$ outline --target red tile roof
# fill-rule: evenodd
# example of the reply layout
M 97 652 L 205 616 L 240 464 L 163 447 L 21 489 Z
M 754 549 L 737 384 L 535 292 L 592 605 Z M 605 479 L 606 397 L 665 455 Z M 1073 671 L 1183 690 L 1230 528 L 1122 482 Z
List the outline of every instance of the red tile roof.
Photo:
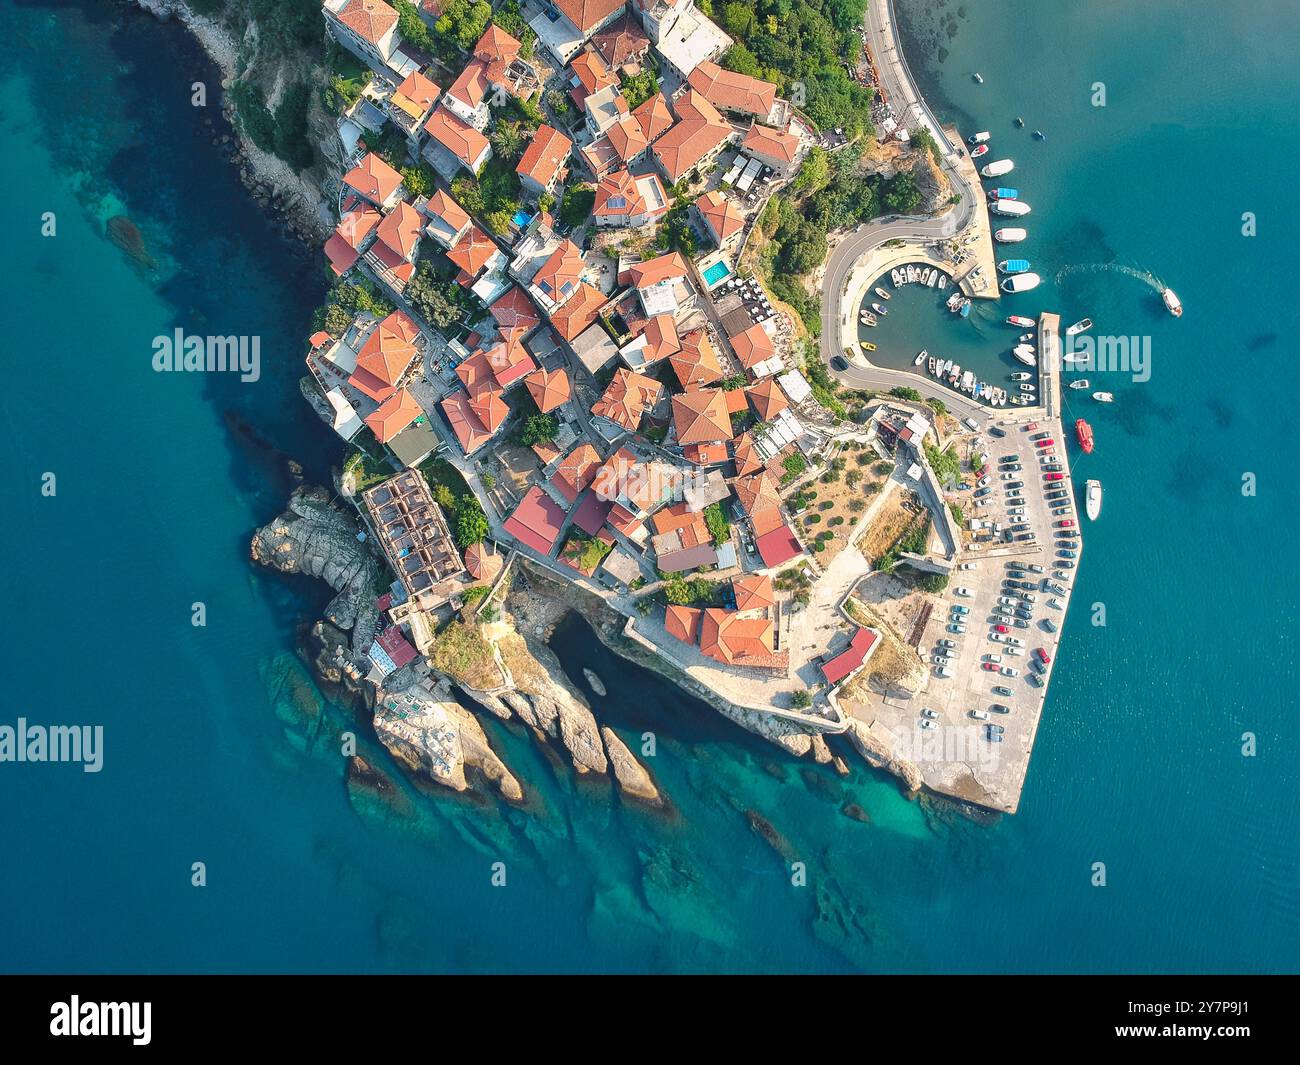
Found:
M 458 390 L 442 400 L 441 407 L 465 455 L 471 455 L 490 440 L 492 433 L 488 431 L 471 408 L 469 395 L 465 391 Z
M 406 201 L 400 201 L 393 210 L 379 223 L 377 231 L 378 240 L 384 244 L 401 260 L 409 260 L 413 257 L 419 241 L 422 227 L 422 219 L 420 213 Z
M 776 603 L 771 578 L 765 574 L 748 574 L 733 578 L 732 582 L 737 611 L 744 611 L 771 607 Z
M 774 478 L 765 471 L 760 473 L 737 480 L 733 485 L 733 489 L 744 512 L 751 516 L 779 506 L 779 496 Z
M 756 124 L 746 134 L 742 141 L 742 149 L 752 153 L 757 153 L 789 163 L 797 158 L 800 142 L 798 136 L 787 130 L 779 130 Z
M 567 136 L 550 126 L 543 123 L 534 134 L 515 169 L 521 177 L 528 177 L 545 187 L 549 187 L 557 178 L 569 156 L 573 143 Z
M 424 207 L 425 214 L 432 218 L 440 219 L 451 233 L 460 232 L 465 225 L 470 222 L 470 215 L 446 192 L 440 189 L 429 197 Z
M 365 423 L 380 443 L 386 443 L 418 418 L 424 415 L 423 409 L 409 390 L 403 387 L 391 395 L 374 411 L 364 419 Z
M 731 126 L 724 121 L 714 107 L 698 93 L 690 90 L 676 101 L 677 122 L 655 142 L 652 150 L 672 182 L 676 183 L 732 134 Z
M 419 327 L 411 317 L 402 311 L 396 310 L 380 322 L 370 334 L 358 354 L 355 370 L 350 378 L 350 383 L 372 398 L 381 402 L 389 397 L 396 388 L 399 381 L 420 354 L 414 342 L 419 335 Z
M 802 553 L 800 546 L 789 526 L 782 522 L 774 528 L 757 536 L 756 546 L 766 567 L 771 568 L 781 565 Z
M 673 114 L 662 91 L 650 97 L 632 111 L 632 116 L 636 121 L 647 143 L 652 143 L 671 128 L 673 121 Z
M 555 4 L 574 25 L 585 33 L 592 30 L 612 14 L 624 6 L 625 0 L 555 0 Z
M 613 67 L 619 67 L 650 49 L 651 42 L 637 21 L 626 11 L 619 19 L 593 36 L 592 42 L 606 61 Z
M 775 355 L 775 350 L 772 341 L 760 323 L 756 323 L 740 333 L 729 338 L 733 349 L 738 359 L 747 370 Z
M 606 297 L 597 289 L 585 282 L 581 282 L 572 296 L 559 308 L 552 313 L 550 320 L 551 325 L 565 340 L 572 341 L 596 321 L 601 310 L 607 303 Z
M 655 405 L 663 391 L 662 385 L 653 379 L 621 367 L 615 374 L 605 392 L 592 408 L 592 415 L 604 417 L 627 430 L 635 431 L 638 427 L 642 416 Z
M 571 240 L 564 240 L 544 263 L 534 276 L 530 284 L 556 304 L 563 304 L 578 288 L 585 263 L 580 249 Z
M 591 484 L 602 464 L 599 452 L 589 443 L 584 442 L 573 449 L 564 459 L 551 476 L 550 481 L 570 503 L 576 500 L 579 494 Z
M 647 288 L 662 282 L 687 277 L 687 269 L 685 261 L 678 252 L 669 252 L 646 261 L 634 264 L 628 268 L 633 286 L 637 288 Z
M 777 87 L 773 84 L 750 76 L 723 69 L 713 62 L 706 61 L 699 64 L 691 73 L 688 80 L 691 87 L 698 91 L 716 107 L 736 111 L 742 111 L 761 117 L 769 115 L 775 104 Z
M 526 377 L 537 369 L 537 364 L 520 343 L 512 345 L 502 341 L 494 345 L 486 351 L 485 355 L 497 385 L 502 389 L 508 388 L 516 382 Z
M 418 657 L 418 653 L 403 636 L 399 626 L 391 625 L 376 636 L 375 640 L 387 655 L 394 665 L 400 668 L 410 663 Z
M 418 71 L 413 71 L 394 91 L 390 102 L 417 121 L 423 118 L 437 101 L 440 91 L 437 85 Z
M 758 453 L 752 433 L 746 431 L 735 438 L 733 452 L 737 475 L 743 476 L 748 475 L 763 469 L 764 465 L 763 461 Z
M 373 152 L 367 154 L 356 166 L 345 174 L 343 180 L 344 184 L 376 205 L 381 205 L 398 189 L 402 180 L 401 175 Z
M 700 389 L 673 396 L 672 401 L 673 418 L 679 445 L 725 440 L 731 439 L 732 431 L 722 391 L 717 389 Z
M 577 106 L 581 107 L 586 97 L 612 85 L 617 84 L 617 80 L 611 72 L 605 62 L 597 52 L 584 50 L 571 61 L 570 66 L 580 85 L 570 92 Z
M 712 190 L 698 198 L 695 202 L 696 208 L 712 228 L 719 241 L 723 241 L 744 228 L 744 218 L 734 202 L 726 197 L 718 190 Z
M 669 357 L 670 366 L 684 389 L 712 384 L 722 379 L 723 373 L 718 357 L 705 331 L 697 328 L 680 337 L 680 350 Z
M 390 6 L 380 0 L 350 0 L 337 15 L 340 21 L 362 38 L 371 44 L 377 45 L 380 41 L 398 22 L 398 13 Z
M 863 664 L 877 641 L 877 635 L 873 630 L 860 626 L 853 635 L 848 648 L 821 664 L 821 670 L 827 683 L 833 685 L 839 682 Z
M 675 605 L 669 605 L 666 610 L 665 621 L 665 629 L 668 634 L 683 642 L 694 645 L 698 643 L 703 613 L 701 609 Z
M 501 330 L 522 330 L 526 333 L 540 323 L 540 318 L 532 302 L 518 285 L 513 285 L 508 291 L 489 307 L 489 311 Z
M 492 581 L 499 573 L 503 564 L 501 556 L 492 544 L 485 542 L 480 542 L 472 545 L 465 550 L 463 558 L 466 569 L 475 580 Z
M 673 317 L 667 314 L 660 314 L 650 319 L 642 330 L 645 341 L 643 356 L 647 364 L 653 364 L 678 352 L 681 347 Z
M 525 384 L 541 413 L 547 413 L 567 402 L 571 397 L 571 386 L 567 373 L 563 368 L 552 371 L 542 369 L 530 374 L 525 380 Z
M 602 500 L 595 492 L 589 492 L 583 497 L 582 501 L 572 512 L 572 522 L 589 535 L 595 535 L 605 523 L 614 505 L 614 500 Z
M 787 398 L 778 385 L 774 377 L 770 377 L 747 388 L 745 392 L 750 405 L 760 421 L 769 421 L 781 411 L 786 409 L 789 405 Z
M 642 127 L 632 115 L 625 115 L 605 131 L 605 138 L 620 160 L 626 163 L 642 153 L 649 146 Z
M 540 486 L 534 485 L 526 494 L 514 512 L 504 523 L 505 530 L 515 537 L 522 543 L 544 555 L 549 555 L 560 533 L 567 514 Z
M 475 128 L 444 107 L 438 106 L 425 125 L 425 129 L 436 141 L 450 152 L 467 168 L 472 169 L 489 145 L 487 138 Z
M 469 230 L 457 245 L 446 252 L 447 258 L 456 265 L 473 281 L 485 268 L 498 249 L 493 240 L 475 224 Z
M 488 90 L 487 63 L 476 59 L 470 61 L 448 89 L 447 94 L 460 102 L 471 110 L 478 108 L 485 97 Z M 427 125 L 426 130 L 432 132 Z
M 702 653 L 723 663 L 733 665 L 777 666 L 786 664 L 789 656 L 784 653 L 778 654 L 773 651 L 773 622 L 766 618 L 743 618 L 733 611 L 710 608 L 705 610 L 700 632 L 700 648 Z

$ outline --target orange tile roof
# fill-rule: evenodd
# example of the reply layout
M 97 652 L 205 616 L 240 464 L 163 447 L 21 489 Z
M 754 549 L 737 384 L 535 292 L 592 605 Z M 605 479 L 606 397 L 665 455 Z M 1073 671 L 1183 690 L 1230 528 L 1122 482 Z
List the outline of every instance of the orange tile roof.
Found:
M 383 216 L 369 205 L 365 205 L 344 215 L 334 230 L 334 235 L 339 237 L 347 246 L 355 250 L 359 248 L 366 238 L 382 221 Z
M 724 390 L 729 415 L 739 414 L 748 410 L 749 404 L 743 388 Z
M 436 141 L 450 152 L 468 168 L 472 169 L 475 163 L 489 146 L 487 138 L 475 128 L 444 107 L 438 106 L 426 123 L 424 128 Z
M 523 290 L 517 285 L 513 285 L 508 291 L 489 307 L 489 311 L 500 328 L 507 329 L 531 329 L 541 322 L 537 311 Z
M 524 382 L 541 413 L 547 413 L 567 402 L 571 397 L 571 386 L 567 373 L 563 368 L 552 371 L 541 369 L 530 374 Z
M 492 256 L 498 252 L 498 248 L 491 238 L 474 224 L 457 245 L 446 252 L 447 258 L 462 269 L 471 279 L 475 279 L 486 267 Z
M 593 415 L 604 417 L 627 430 L 635 431 L 638 427 L 642 416 L 655 405 L 664 390 L 659 382 L 625 368 L 619 368 L 606 390 L 593 406 L 592 411 Z
M 344 184 L 375 204 L 381 205 L 398 189 L 402 180 L 401 175 L 373 152 L 367 154 L 356 166 L 345 174 L 343 180 Z
M 771 578 L 765 574 L 747 574 L 733 578 L 732 582 L 737 611 L 744 611 L 771 607 L 776 603 Z
M 729 457 L 727 446 L 724 442 L 712 442 L 703 444 L 693 444 L 683 448 L 683 455 L 690 462 L 697 465 L 716 465 L 726 462 Z
M 742 111 L 762 117 L 770 114 L 775 104 L 777 87 L 773 84 L 750 76 L 723 69 L 715 63 L 706 61 L 699 64 L 691 73 L 688 80 L 691 87 L 702 94 L 716 107 L 737 111 Z
M 484 388 L 476 395 L 470 397 L 469 406 L 485 429 L 490 433 L 494 433 L 503 423 L 509 415 L 509 409 L 502 398 L 500 390 L 495 388 Z
M 752 433 L 747 431 L 734 438 L 733 456 L 736 467 L 736 473 L 741 476 L 751 474 L 764 468 L 764 464 L 757 450 Z
M 530 283 L 555 304 L 562 304 L 576 292 L 581 279 L 581 274 L 585 264 L 581 250 L 572 241 L 565 239 L 543 264 Z
M 589 443 L 584 442 L 573 449 L 564 459 L 551 476 L 551 483 L 571 502 L 575 501 L 582 491 L 591 484 L 601 466 L 601 458 L 598 451 Z
M 673 115 L 662 92 L 659 92 L 650 97 L 632 111 L 632 116 L 637 122 L 647 143 L 653 142 L 670 129 L 673 123 Z
M 485 353 L 481 351 L 477 351 L 458 365 L 455 372 L 471 396 L 478 394 L 482 390 L 497 387 L 493 369 Z
M 652 364 L 670 356 L 680 350 L 680 343 L 672 315 L 662 314 L 649 319 L 643 331 L 646 342 L 644 350 L 644 357 L 647 364 Z
M 381 402 L 387 399 L 396 388 L 398 382 L 420 354 L 414 342 L 419 335 L 419 327 L 411 317 L 401 310 L 396 310 L 380 322 L 371 333 L 358 354 L 355 370 L 350 378 L 350 383 L 372 398 Z
M 723 196 L 719 190 L 713 190 L 697 198 L 695 202 L 696 207 L 715 232 L 719 241 L 723 241 L 743 229 L 745 219 L 733 201 Z
M 656 534 L 661 535 L 683 528 L 694 523 L 697 517 L 684 500 L 659 509 L 652 517 L 651 522 Z
M 592 285 L 582 281 L 571 297 L 551 314 L 550 324 L 565 340 L 572 341 L 598 319 L 600 310 L 607 304 L 606 297 Z
M 412 258 L 418 245 L 422 227 L 422 219 L 418 211 L 405 201 L 399 201 L 395 208 L 383 218 L 378 227 L 377 234 L 379 240 L 386 245 L 402 260 L 408 260 Z
M 467 393 L 458 390 L 443 400 L 441 406 L 453 431 L 465 455 L 472 454 L 491 439 L 492 433 L 485 427 L 471 408 L 471 401 Z
M 560 10 L 577 28 L 586 33 L 592 30 L 617 10 L 623 8 L 625 0 L 555 0 L 555 4 Z
M 788 162 L 793 162 L 797 157 L 800 144 L 798 136 L 786 130 L 779 130 L 756 124 L 746 134 L 742 141 L 742 148 L 747 151 L 760 154 Z
M 584 50 L 571 61 L 570 66 L 582 89 L 582 97 L 593 94 L 606 87 L 617 84 L 617 80 L 611 72 L 603 59 L 596 51 Z
M 765 471 L 739 479 L 733 484 L 733 489 L 742 508 L 751 517 L 764 511 L 779 507 L 779 497 L 775 481 L 769 473 Z
M 702 653 L 726 664 L 745 665 L 778 666 L 789 660 L 786 654 L 777 655 L 773 650 L 773 622 L 766 618 L 743 618 L 733 611 L 710 608 L 705 610 L 700 632 L 700 646 Z
M 466 569 L 475 580 L 491 581 L 500 573 L 503 564 L 502 559 L 493 544 L 484 541 L 473 544 L 465 550 L 463 558 Z
M 687 277 L 686 263 L 679 253 L 671 252 L 628 267 L 633 286 L 637 288 L 646 288 L 670 280 Z
M 516 168 L 518 175 L 529 177 L 541 185 L 548 186 L 556 180 L 572 149 L 573 143 L 566 135 L 543 123 L 534 134 Z
M 668 634 L 683 642 L 694 645 L 698 643 L 703 613 L 701 609 L 674 605 L 669 605 L 666 610 L 665 629 Z
M 350 0 L 336 17 L 345 25 L 371 44 L 378 45 L 380 41 L 398 22 L 398 13 L 390 6 L 380 0 Z
M 756 323 L 737 335 L 730 337 L 730 341 L 737 358 L 746 369 L 751 369 L 759 363 L 773 356 L 775 352 L 771 339 L 760 323 Z
M 386 443 L 408 426 L 417 418 L 424 415 L 423 409 L 409 390 L 403 387 L 392 394 L 374 411 L 364 419 L 365 424 L 370 428 L 380 443 Z
M 669 357 L 670 365 L 684 389 L 712 384 L 722 379 L 723 373 L 718 357 L 705 331 L 697 328 L 680 337 L 680 350 Z
M 676 182 L 688 173 L 714 149 L 730 137 L 732 130 L 709 102 L 693 90 L 689 90 L 676 102 L 677 122 L 655 142 L 652 150 L 672 182 Z
M 447 94 L 471 109 L 476 109 L 483 101 L 488 90 L 487 63 L 476 59 L 470 61 L 448 89 Z
M 745 394 L 757 417 L 762 421 L 769 421 L 790 404 L 773 376 L 745 389 Z
M 507 65 L 518 57 L 521 49 L 521 42 L 493 22 L 488 27 L 476 44 L 473 53 L 475 57 L 489 63 L 498 62 Z
M 679 445 L 725 440 L 732 438 L 732 431 L 722 391 L 717 389 L 699 389 L 674 396 L 672 400 L 673 419 Z
M 592 42 L 606 61 L 613 67 L 621 67 L 630 60 L 649 50 L 651 42 L 640 25 L 626 10 L 619 19 L 593 36 Z
M 625 115 L 606 130 L 604 135 L 617 156 L 625 163 L 637 156 L 645 150 L 649 143 L 645 137 L 643 129 L 636 119 L 630 115 Z
M 424 207 L 425 213 L 432 218 L 439 218 L 452 233 L 458 232 L 471 220 L 469 215 L 445 190 L 439 189 L 429 198 Z
M 412 71 L 394 91 L 390 101 L 416 120 L 422 119 L 436 102 L 440 93 L 438 86 L 418 71 Z
M 498 388 L 504 389 L 530 374 L 537 369 L 537 364 L 521 344 L 509 344 L 503 341 L 495 344 L 484 353 Z

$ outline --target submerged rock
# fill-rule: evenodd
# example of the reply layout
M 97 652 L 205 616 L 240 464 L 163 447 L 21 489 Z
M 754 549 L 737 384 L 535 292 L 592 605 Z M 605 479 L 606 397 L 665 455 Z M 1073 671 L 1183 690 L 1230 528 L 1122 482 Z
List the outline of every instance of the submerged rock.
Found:
M 582 672 L 594 692 L 602 698 L 607 696 L 607 689 L 597 674 L 587 668 L 583 668 Z
M 118 215 L 108 219 L 106 223 L 106 231 L 111 240 L 121 249 L 139 266 L 152 271 L 157 268 L 157 263 L 148 252 L 143 236 L 137 226 L 126 215 Z

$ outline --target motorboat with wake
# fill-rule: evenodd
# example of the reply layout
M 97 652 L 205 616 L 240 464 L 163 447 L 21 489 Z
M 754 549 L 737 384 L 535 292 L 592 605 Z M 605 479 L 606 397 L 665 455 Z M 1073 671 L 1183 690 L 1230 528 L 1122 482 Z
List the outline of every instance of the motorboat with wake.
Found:
M 1171 315 L 1175 317 L 1181 317 L 1182 313 L 1182 306 L 1177 296 L 1172 289 L 1168 287 L 1164 287 L 1161 293 L 1164 304 Z

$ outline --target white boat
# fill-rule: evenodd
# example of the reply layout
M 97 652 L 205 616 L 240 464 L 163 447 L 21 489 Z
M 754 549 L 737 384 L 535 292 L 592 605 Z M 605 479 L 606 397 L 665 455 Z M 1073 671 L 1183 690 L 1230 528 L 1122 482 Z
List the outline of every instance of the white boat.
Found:
M 1177 296 L 1171 288 L 1165 287 L 1162 291 L 1161 295 L 1167 310 L 1175 317 L 1181 317 L 1182 313 L 1182 306 Z
M 1031 207 L 1026 202 L 1019 200 L 997 199 L 991 206 L 992 212 L 999 215 L 1020 217 L 1031 213 Z
M 1011 172 L 1014 170 L 1014 162 L 1010 159 L 1002 159 L 986 165 L 980 169 L 981 175 L 986 178 L 993 178 L 1002 176 Z
M 892 298 L 891 294 L 882 287 L 878 286 L 873 291 L 884 300 L 888 300 Z
M 1013 357 L 1023 364 L 1031 366 L 1036 366 L 1036 356 L 1033 349 L 1026 345 L 1018 345 L 1012 352 Z
M 990 137 L 990 133 L 987 131 L 981 131 L 972 135 L 968 138 L 968 142 L 973 145 L 983 143 L 988 141 Z
M 985 154 L 989 150 L 987 145 L 979 145 L 970 152 L 972 159 L 978 158 Z
M 906 273 L 906 280 L 908 284 L 914 283 L 916 279 L 916 266 L 908 264 L 905 269 Z
M 918 367 L 927 358 L 928 354 L 927 350 L 923 350 L 915 357 L 913 365 Z
M 1103 403 L 1110 403 L 1114 401 L 1114 397 L 1112 393 L 1100 391 L 1092 393 L 1092 397 L 1097 401 Z
M 1002 291 L 1009 293 L 1017 293 L 1030 291 L 1036 288 L 1041 282 L 1039 275 L 1033 272 L 1027 272 L 1008 276 L 1001 284 Z
M 1014 381 L 1027 381 L 1032 380 L 1033 375 L 1027 372 L 1016 372 L 1011 375 L 1011 379 Z
M 1036 391 L 1036 387 L 1032 384 L 1028 383 L 1022 383 L 1018 386 L 1021 393 L 1032 393 Z
M 975 71 L 972 75 L 973 80 L 978 84 L 983 84 L 984 80 L 981 74 Z
M 1032 343 L 1034 340 L 1034 333 L 1030 332 L 1026 332 L 1019 337 L 1019 341 Z
M 1011 315 L 1006 320 L 1007 324 L 1023 328 L 1030 328 L 1036 325 L 1034 320 L 1025 316 Z
M 1088 518 L 1095 521 L 1101 512 L 1102 502 L 1102 486 L 1099 480 L 1092 479 L 1085 481 L 1085 508 Z
M 885 316 L 889 313 L 882 304 L 872 302 L 872 310 L 879 315 Z
M 997 241 L 1003 243 L 1015 243 L 1025 240 L 1027 236 L 1027 230 L 1016 227 L 1002 228 L 995 231 L 994 236 Z
M 897 268 L 891 270 L 891 282 L 895 287 L 899 287 L 904 281 L 902 276 Z
M 949 297 L 946 303 L 948 310 L 955 311 L 958 304 L 963 297 L 962 296 L 959 290 L 955 290 Z
M 937 360 L 931 356 L 927 358 L 927 370 L 931 376 L 935 376 L 937 368 Z
M 1089 386 L 1089 382 L 1086 378 L 1073 381 L 1069 383 L 1068 388 L 1075 390 L 1086 390 Z
M 1082 362 L 1088 361 L 1088 355 L 1080 352 L 1067 352 L 1062 357 L 1062 361 L 1067 363 Z
M 1077 335 L 1091 328 L 1093 324 L 1092 320 L 1088 318 L 1084 318 L 1068 327 L 1066 331 L 1066 336 L 1072 336 Z
M 941 273 L 939 277 L 937 286 L 939 290 L 945 290 L 949 280 L 947 276 Z
M 941 275 L 938 269 L 933 270 L 929 279 L 927 282 L 927 286 L 931 288 L 935 287 Z

